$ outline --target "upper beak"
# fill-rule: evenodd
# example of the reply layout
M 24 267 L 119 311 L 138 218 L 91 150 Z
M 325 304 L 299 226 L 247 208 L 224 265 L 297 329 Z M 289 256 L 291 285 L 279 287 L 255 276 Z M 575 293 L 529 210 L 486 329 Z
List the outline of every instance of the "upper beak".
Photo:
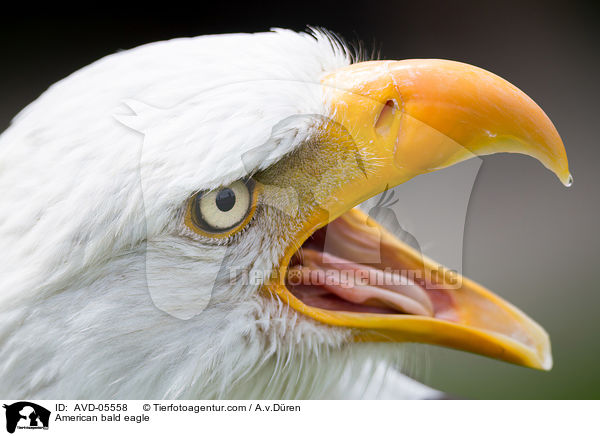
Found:
M 358 63 L 328 75 L 323 80 L 327 100 L 335 121 L 349 131 L 358 146 L 366 146 L 379 157 L 387 159 L 385 174 L 381 174 L 392 187 L 417 175 L 443 168 L 474 156 L 505 152 L 521 153 L 534 157 L 556 174 L 565 186 L 572 184 L 566 153 L 561 139 L 553 124 L 540 107 L 524 93 L 505 80 L 483 69 L 457 62 L 442 60 L 406 60 L 402 61 L 382 61 Z
M 298 311 L 327 324 L 356 328 L 356 340 L 386 339 L 442 344 L 541 369 L 549 369 L 552 365 L 549 340 L 545 331 L 522 312 L 481 286 L 461 276 L 458 288 L 444 276 L 440 280 L 448 285 L 444 290 L 452 297 L 456 316 L 449 320 L 436 313 L 431 316 L 396 314 L 391 315 L 338 312 L 307 306 L 288 291 L 284 280 L 289 261 L 298 247 L 316 230 L 341 216 L 358 232 L 364 231 L 364 219 L 355 213 L 345 214 L 354 206 L 379 193 L 421 174 L 437 170 L 477 155 L 505 152 L 521 153 L 534 157 L 554 173 L 567 187 L 572 181 L 563 144 L 554 126 L 539 106 L 525 94 L 501 78 L 484 70 L 462 63 L 440 60 L 407 60 L 358 63 L 327 75 L 322 80 L 325 101 L 331 115 L 324 134 L 327 140 L 339 144 L 349 153 L 357 154 L 362 171 L 321 197 L 319 210 L 307 214 L 282 260 L 278 277 L 267 284 L 268 289 L 282 298 Z M 382 264 L 393 263 L 427 272 L 441 268 L 432 261 L 422 257 L 381 229 Z

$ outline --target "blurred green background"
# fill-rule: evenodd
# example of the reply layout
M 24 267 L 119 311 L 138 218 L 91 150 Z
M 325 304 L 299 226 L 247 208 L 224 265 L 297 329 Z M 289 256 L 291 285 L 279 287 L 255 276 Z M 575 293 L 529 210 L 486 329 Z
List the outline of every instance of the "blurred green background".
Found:
M 37 17 L 30 10 L 21 17 L 2 14 L 0 30 L 1 67 L 0 72 L 0 129 L 4 129 L 15 114 L 54 82 L 104 55 L 152 41 L 201 34 L 265 30 L 274 26 L 302 30 L 307 25 L 324 26 L 351 41 L 363 41 L 367 52 L 378 52 L 381 58 L 396 59 L 434 57 L 467 62 L 495 72 L 525 91 L 547 112 L 564 139 L 575 184 L 567 190 L 552 175 L 532 159 L 507 154 L 485 158 L 469 203 L 465 232 L 463 272 L 508 299 L 543 325 L 552 337 L 555 366 L 551 372 L 545 373 L 455 351 L 418 345 L 418 354 L 427 354 L 417 372 L 430 385 L 464 398 L 600 398 L 600 314 L 600 295 L 598 283 L 600 235 L 597 224 L 600 213 L 600 145 L 598 139 L 600 88 L 599 12 L 595 2 L 514 1 L 466 2 L 398 1 L 299 2 L 290 7 L 283 3 L 232 5 L 226 3 L 186 5 L 173 1 L 151 14 L 148 6 L 106 10 L 105 4 L 78 18 L 61 14 L 53 4 L 53 15 L 36 7 Z

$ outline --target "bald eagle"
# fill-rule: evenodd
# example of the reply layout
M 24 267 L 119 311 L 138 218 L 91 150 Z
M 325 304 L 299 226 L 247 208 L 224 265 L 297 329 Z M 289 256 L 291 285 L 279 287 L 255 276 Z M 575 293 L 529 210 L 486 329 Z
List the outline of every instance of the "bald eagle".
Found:
M 555 173 L 566 186 L 571 182 L 564 145 L 550 120 L 528 96 L 498 76 L 466 64 L 443 60 L 359 61 L 339 39 L 321 30 L 304 33 L 276 30 L 267 33 L 216 35 L 157 42 L 107 56 L 55 84 L 20 113 L 0 138 L 0 380 L 0 397 L 15 398 L 435 398 L 439 393 L 401 374 L 401 362 L 413 351 L 400 343 L 416 342 L 442 345 L 540 369 L 552 367 L 549 335 L 524 313 L 480 285 L 435 263 L 359 209 L 362 202 L 410 179 L 480 155 L 504 152 L 529 154 Z

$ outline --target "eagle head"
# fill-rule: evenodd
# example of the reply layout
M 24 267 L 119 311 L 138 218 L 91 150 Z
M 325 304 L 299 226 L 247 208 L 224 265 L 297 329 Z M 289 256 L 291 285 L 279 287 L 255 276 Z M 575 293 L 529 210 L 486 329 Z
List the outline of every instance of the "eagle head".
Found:
M 268 33 L 207 36 L 158 42 L 108 56 L 60 81 L 24 110 L 0 138 L 0 238 L 2 242 L 0 284 L 1 397 L 102 398 L 274 398 L 435 397 L 438 393 L 400 374 L 402 363 L 417 351 L 398 344 L 416 342 L 448 346 L 536 368 L 549 369 L 552 364 L 548 334 L 525 314 L 478 284 L 428 258 L 374 218 L 361 204 L 411 179 L 481 155 L 508 151 L 533 156 L 567 184 L 571 183 L 564 146 L 551 121 L 528 96 L 496 75 L 463 63 L 431 59 L 361 62 L 335 37 L 320 31 L 305 33 L 277 30 Z

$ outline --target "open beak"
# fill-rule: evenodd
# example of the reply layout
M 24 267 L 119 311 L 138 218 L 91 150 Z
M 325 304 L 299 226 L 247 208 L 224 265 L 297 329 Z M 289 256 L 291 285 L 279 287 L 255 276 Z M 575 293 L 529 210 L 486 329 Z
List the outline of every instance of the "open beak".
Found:
M 278 270 L 265 287 L 300 313 L 329 325 L 351 328 L 357 341 L 403 341 L 439 344 L 541 369 L 551 369 L 552 363 L 549 338 L 545 330 L 519 310 L 483 287 L 437 264 L 398 239 L 353 206 L 416 176 L 446 167 L 474 156 L 503 152 L 522 153 L 536 158 L 568 186 L 572 181 L 563 144 L 554 126 L 539 106 L 510 83 L 484 70 L 462 63 L 439 60 L 409 60 L 358 63 L 327 75 L 322 80 L 325 101 L 331 115 L 321 128 L 320 142 L 328 151 L 304 166 L 310 174 L 282 171 L 295 187 L 312 184 L 310 196 L 300 194 L 299 225 L 295 226 Z M 340 161 L 327 167 L 337 175 L 326 183 L 315 168 L 334 154 Z M 308 201 L 318 203 L 318 207 L 307 207 Z

